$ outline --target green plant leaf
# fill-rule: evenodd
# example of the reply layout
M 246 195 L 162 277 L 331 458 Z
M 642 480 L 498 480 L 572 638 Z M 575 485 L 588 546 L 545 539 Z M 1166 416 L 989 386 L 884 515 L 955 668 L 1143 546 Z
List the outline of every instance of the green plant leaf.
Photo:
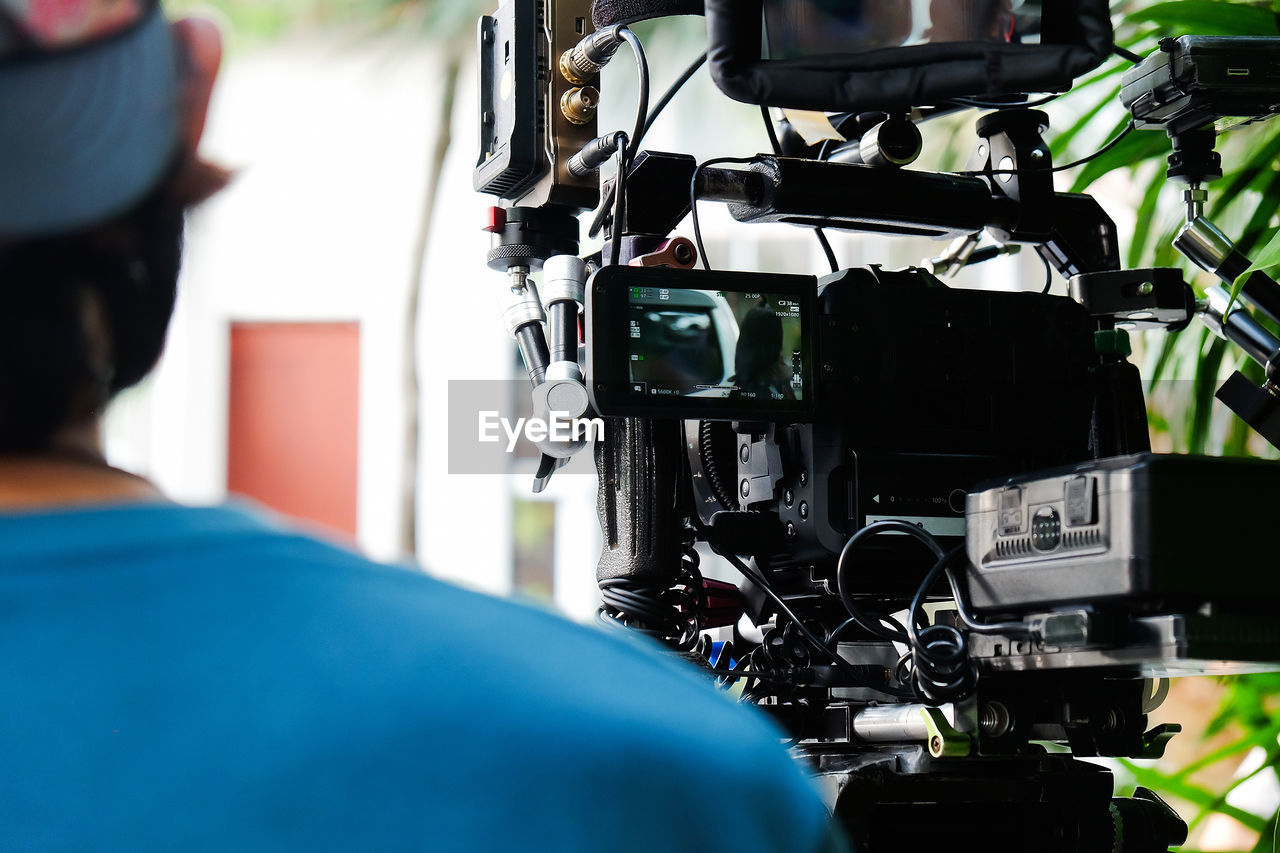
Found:
M 1156 132 L 1135 130 L 1131 131 L 1110 150 L 1084 164 L 1072 186 L 1071 192 L 1081 192 L 1096 180 L 1112 170 L 1132 166 L 1168 151 L 1170 147 L 1169 139 L 1165 134 Z M 1114 128 L 1107 137 L 1108 141 L 1119 134 L 1129 122 L 1127 114 Z
M 1237 248 L 1247 256 L 1252 255 L 1266 235 L 1280 205 L 1280 172 L 1271 172 L 1265 183 L 1260 189 L 1262 196 L 1236 242 Z
M 1141 266 L 1144 254 L 1156 216 L 1160 192 L 1165 187 L 1165 182 L 1157 178 L 1150 181 L 1137 211 L 1126 264 L 1131 268 L 1137 268 Z
M 1189 452 L 1200 454 L 1208 452 L 1212 411 L 1212 403 L 1218 382 L 1218 372 L 1226 350 L 1225 341 L 1211 335 L 1208 338 L 1208 348 L 1202 355 L 1193 380 L 1193 406 L 1187 438 Z
M 1267 244 L 1256 256 L 1254 260 L 1246 270 L 1236 277 L 1231 289 L 1227 305 L 1223 313 L 1224 317 L 1230 313 L 1244 283 L 1254 271 L 1264 271 L 1280 264 L 1280 228 L 1272 236 Z
M 1280 812 L 1277 812 L 1259 834 L 1258 842 L 1248 853 L 1278 853 L 1280 849 L 1280 827 L 1278 827 L 1278 818 L 1280 818 Z
M 1247 752 L 1256 746 L 1270 747 L 1274 752 L 1277 736 L 1280 736 L 1280 723 L 1266 729 L 1250 731 L 1239 739 L 1206 754 L 1179 769 L 1173 776 L 1180 778 L 1185 778 L 1205 767 L 1231 757 Z
M 1139 785 L 1166 792 L 1191 803 L 1201 809 L 1209 809 L 1227 815 L 1255 831 L 1261 832 L 1267 825 L 1267 821 L 1249 812 L 1219 801 L 1221 797 L 1198 786 L 1164 774 L 1153 768 L 1139 766 L 1132 762 L 1121 758 L 1120 763 L 1132 773 Z
M 1253 5 L 1195 0 L 1177 0 L 1177 2 L 1162 2 L 1130 13 L 1127 17 L 1130 21 L 1156 24 L 1169 29 L 1178 29 L 1182 32 L 1170 32 L 1174 36 L 1186 33 L 1209 35 L 1276 35 L 1280 33 L 1275 12 L 1266 8 Z
M 1112 88 L 1089 109 L 1069 128 L 1061 133 L 1057 134 L 1051 145 L 1051 150 L 1058 156 L 1067 149 L 1072 139 L 1082 130 L 1090 124 L 1100 111 L 1117 100 L 1121 87 L 1117 85 Z
M 1159 350 L 1151 372 L 1148 390 L 1153 389 L 1156 382 L 1170 377 L 1166 376 L 1166 371 L 1170 369 L 1170 363 L 1176 358 L 1180 336 L 1160 332 L 1159 337 Z
M 1209 207 L 1210 216 L 1214 218 L 1239 197 L 1242 192 L 1258 183 L 1265 183 L 1266 176 L 1275 173 L 1275 163 L 1280 154 L 1280 124 L 1276 124 L 1273 134 L 1255 146 L 1247 159 L 1230 174 L 1226 183 L 1220 186 L 1214 184 L 1212 188 L 1213 200 Z

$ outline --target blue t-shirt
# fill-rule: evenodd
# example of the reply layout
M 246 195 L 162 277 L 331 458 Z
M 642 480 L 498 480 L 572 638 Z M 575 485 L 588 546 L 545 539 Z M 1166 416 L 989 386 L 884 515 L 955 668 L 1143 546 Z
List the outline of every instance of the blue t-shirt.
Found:
M 410 570 L 382 567 L 328 544 L 274 526 L 246 509 L 138 504 L 0 516 L 0 849 L 277 850 L 813 851 L 835 849 L 820 800 L 760 715 L 734 704 L 693 672 L 636 644 L 526 607 L 459 589 Z

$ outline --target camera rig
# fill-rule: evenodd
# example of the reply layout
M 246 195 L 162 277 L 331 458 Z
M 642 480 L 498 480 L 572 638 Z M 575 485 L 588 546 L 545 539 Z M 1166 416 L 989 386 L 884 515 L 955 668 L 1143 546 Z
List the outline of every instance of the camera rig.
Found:
M 1183 329 L 1197 317 L 1267 368 L 1262 388 L 1236 372 L 1218 396 L 1271 443 L 1280 446 L 1280 339 L 1217 286 L 1200 301 L 1176 269 L 1120 270 L 1116 225 L 1092 196 L 1054 191 L 1047 116 L 1026 104 L 1026 92 L 1063 90 L 1111 50 L 1106 2 L 1055 4 L 1026 21 L 1000 3 L 951 6 L 1013 18 L 968 22 L 960 37 L 939 35 L 951 12 L 934 11 L 927 26 L 851 11 L 849 38 L 905 39 L 906 28 L 941 42 L 805 60 L 761 58 L 762 27 L 777 31 L 803 2 L 508 0 L 480 22 L 481 146 L 474 186 L 503 200 L 491 213 L 489 267 L 507 274 L 502 314 L 528 369 L 535 413 L 607 418 L 595 448 L 604 549 L 597 568 L 603 619 L 650 634 L 777 719 L 813 772 L 828 781 L 833 812 L 860 850 L 930 850 L 972 831 L 986 850 L 1153 851 L 1183 842 L 1186 825 L 1150 790 L 1113 799 L 1110 772 L 1079 757 L 1158 757 L 1177 725 L 1147 726 L 1173 675 L 1259 671 L 1280 666 L 1279 586 L 1268 528 L 1280 479 L 1277 463 L 1151 454 L 1140 376 L 1129 360 L 1128 328 Z M 1205 185 L 1221 174 L 1212 122 L 1230 114 L 1263 120 L 1280 105 L 1280 86 L 1272 75 L 1280 39 L 1173 38 L 1125 76 L 1121 97 L 1136 127 L 1166 130 L 1173 144 L 1167 176 L 1184 184 L 1187 218 L 1176 247 L 1230 284 L 1250 263 L 1204 215 Z M 784 120 L 768 154 L 698 162 L 686 155 L 640 149 L 644 133 L 673 93 L 650 110 L 644 48 L 626 25 L 644 17 L 705 12 L 712 74 L 727 94 L 762 106 L 822 108 L 840 138 L 810 145 Z M 709 270 L 695 205 L 720 201 L 736 220 L 952 239 L 949 249 L 923 269 L 836 268 L 824 276 Z M 1068 282 L 1068 296 L 948 288 L 939 276 L 1026 245 Z M 956 174 L 905 169 L 920 152 L 919 120 L 974 105 L 984 109 L 968 169 Z M 599 71 L 625 43 L 635 57 L 641 84 L 633 128 L 598 134 Z M 1240 293 L 1247 305 L 1280 323 L 1280 286 L 1254 271 Z M 546 439 L 535 490 L 584 443 Z M 607 233 L 599 254 L 580 258 L 580 215 L 599 205 L 590 231 Z M 737 572 L 734 582 L 705 578 L 699 565 L 709 549 Z M 691 213 L 695 241 L 673 233 Z

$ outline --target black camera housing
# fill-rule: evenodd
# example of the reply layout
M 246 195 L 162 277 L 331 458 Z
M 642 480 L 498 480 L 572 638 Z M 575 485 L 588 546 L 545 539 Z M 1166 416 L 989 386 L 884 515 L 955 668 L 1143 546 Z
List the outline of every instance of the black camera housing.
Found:
M 1094 376 L 1093 321 L 1083 307 L 1067 298 L 1038 294 L 952 289 L 920 269 L 892 271 L 871 267 L 847 270 L 822 278 L 818 297 L 816 413 L 812 423 L 770 427 L 758 441 L 740 423 L 731 455 L 722 449 L 691 454 L 693 465 L 735 460 L 737 468 L 719 472 L 724 481 L 752 484 L 751 495 L 736 492 L 737 507 L 716 503 L 707 476 L 692 483 L 705 522 L 719 510 L 759 509 L 760 525 L 777 525 L 781 549 L 755 557 L 772 570 L 805 567 L 797 589 L 832 579 L 837 555 L 853 533 L 880 519 L 905 519 L 932 534 L 945 548 L 963 541 L 966 494 L 974 485 L 1001 472 L 1026 471 L 1088 459 Z M 889 547 L 865 556 L 859 576 L 858 597 L 903 599 L 920 584 L 921 555 Z M 755 485 L 750 461 L 760 448 L 778 447 L 778 481 Z
M 1072 299 L 1038 294 L 953 289 L 921 269 L 890 271 L 875 267 L 850 269 L 823 278 L 660 268 L 605 267 L 592 278 L 587 305 L 587 373 L 594 406 L 601 415 L 733 421 L 697 438 L 716 446 L 690 448 L 691 463 L 704 474 L 692 483 L 705 524 L 721 511 L 762 510 L 758 524 L 777 529 L 760 540 L 781 546 L 754 556 L 771 567 L 814 565 L 817 578 L 829 576 L 835 556 L 852 533 L 881 518 L 906 518 L 945 543 L 958 544 L 964 536 L 965 493 L 977 483 L 995 476 L 1078 462 L 1089 458 L 1094 323 L 1086 310 Z M 658 393 L 640 381 L 628 327 L 633 314 L 662 304 L 693 313 L 691 297 L 709 292 L 791 294 L 803 307 L 801 399 L 781 400 Z M 905 597 L 919 582 L 918 572 L 903 574 L 897 554 L 879 568 L 869 563 L 861 592 L 871 596 Z M 758 455 L 777 452 L 772 469 Z

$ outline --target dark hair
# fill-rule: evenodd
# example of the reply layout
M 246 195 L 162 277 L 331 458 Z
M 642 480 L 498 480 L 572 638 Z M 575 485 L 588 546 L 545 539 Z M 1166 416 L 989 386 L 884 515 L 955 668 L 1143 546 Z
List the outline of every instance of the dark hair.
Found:
M 783 337 L 781 321 L 774 310 L 766 306 L 757 306 L 749 311 L 741 322 L 735 356 L 735 377 L 737 381 L 752 383 L 767 379 L 771 369 L 775 366 L 782 350 Z
M 43 450 L 59 429 L 99 413 L 113 395 L 143 379 L 159 359 L 173 307 L 181 255 L 184 207 L 165 190 L 157 189 L 126 213 L 104 225 L 70 234 L 0 244 L 0 453 Z M 96 309 L 105 327 L 105 361 L 102 343 L 95 344 L 89 319 Z

